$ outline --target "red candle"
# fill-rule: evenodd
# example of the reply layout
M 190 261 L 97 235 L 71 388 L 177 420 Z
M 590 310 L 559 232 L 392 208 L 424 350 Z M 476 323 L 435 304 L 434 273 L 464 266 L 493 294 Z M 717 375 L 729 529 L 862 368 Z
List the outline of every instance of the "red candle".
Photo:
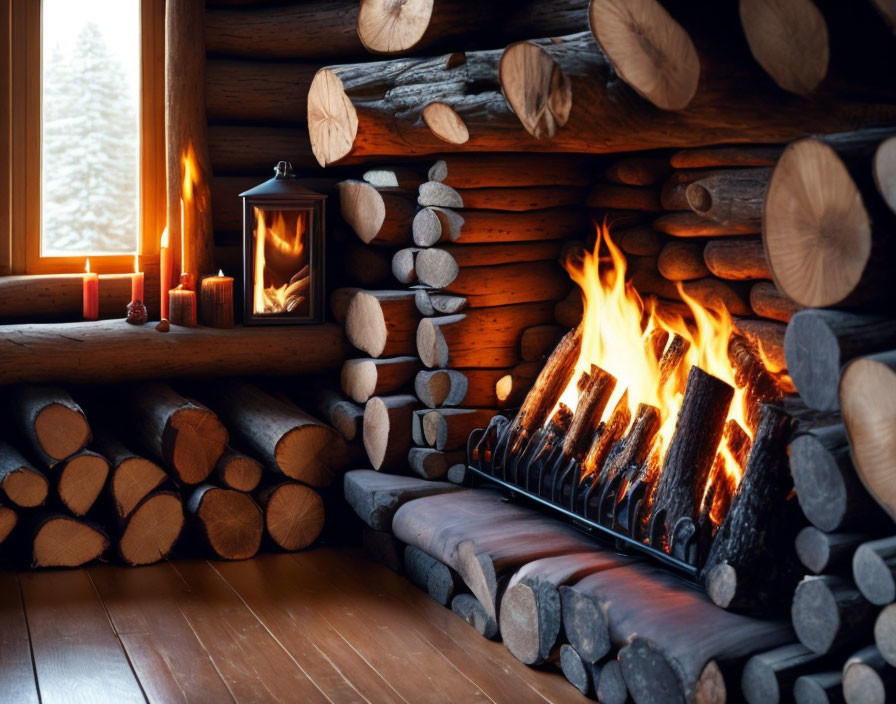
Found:
M 173 253 L 169 246 L 168 227 L 163 230 L 160 243 L 160 317 L 166 317 L 168 310 L 168 295 L 172 282 L 173 260 Z
M 131 280 L 132 287 L 131 302 L 143 301 L 144 291 L 144 273 L 139 270 L 139 263 L 138 256 L 135 254 L 134 261 L 134 273 Z
M 85 272 L 83 279 L 83 316 L 85 320 L 97 320 L 99 316 L 98 307 L 99 307 L 98 296 L 98 274 L 90 272 L 89 257 L 86 261 Z

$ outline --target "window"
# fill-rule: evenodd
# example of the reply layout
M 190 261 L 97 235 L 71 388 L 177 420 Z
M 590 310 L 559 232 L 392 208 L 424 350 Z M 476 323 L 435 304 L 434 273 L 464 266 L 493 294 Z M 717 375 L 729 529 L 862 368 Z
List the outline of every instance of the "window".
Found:
M 151 255 L 158 251 L 158 235 L 164 222 L 164 125 L 163 102 L 164 0 L 6 0 L 10 7 L 10 26 L 8 54 L 11 58 L 10 221 L 7 271 L 14 273 L 79 273 L 89 255 L 92 270 L 102 273 L 131 272 L 135 253 Z

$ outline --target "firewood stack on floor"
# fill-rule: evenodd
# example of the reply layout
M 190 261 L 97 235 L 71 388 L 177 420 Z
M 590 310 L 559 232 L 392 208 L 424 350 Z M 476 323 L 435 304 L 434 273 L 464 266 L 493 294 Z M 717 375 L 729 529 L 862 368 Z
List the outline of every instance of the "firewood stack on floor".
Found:
M 318 490 L 331 484 L 346 462 L 346 447 L 337 433 L 285 398 L 278 398 L 253 385 L 233 380 L 207 385 L 183 384 L 185 396 L 165 382 L 132 382 L 126 389 L 84 388 L 69 390 L 56 386 L 20 385 L 4 389 L 8 441 L 0 444 L 2 551 L 13 563 L 21 558 L 36 567 L 77 566 L 106 555 L 130 565 L 150 564 L 173 555 L 208 555 L 222 559 L 245 559 L 257 553 L 264 538 L 277 549 L 296 550 L 314 543 L 324 527 L 325 507 Z

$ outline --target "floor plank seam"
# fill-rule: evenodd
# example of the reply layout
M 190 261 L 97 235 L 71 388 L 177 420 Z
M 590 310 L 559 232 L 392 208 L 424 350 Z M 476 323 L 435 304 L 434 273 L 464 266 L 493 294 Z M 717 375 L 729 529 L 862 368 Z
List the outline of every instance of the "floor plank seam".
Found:
M 43 697 L 41 693 L 40 686 L 31 635 L 31 630 L 29 621 L 28 612 L 26 607 L 24 593 L 18 573 L 16 573 L 16 583 L 18 587 L 21 606 L 27 634 L 28 635 L 29 649 L 32 671 L 34 677 L 35 685 L 39 703 L 43 703 Z

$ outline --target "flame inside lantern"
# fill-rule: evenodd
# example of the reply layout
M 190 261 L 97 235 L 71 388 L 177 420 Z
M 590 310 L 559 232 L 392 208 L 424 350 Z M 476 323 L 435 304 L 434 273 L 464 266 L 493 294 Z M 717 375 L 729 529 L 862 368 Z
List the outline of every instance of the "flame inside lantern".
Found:
M 256 314 L 304 313 L 309 308 L 307 257 L 304 244 L 307 227 L 307 213 L 299 211 L 266 211 L 255 206 L 253 309 Z

